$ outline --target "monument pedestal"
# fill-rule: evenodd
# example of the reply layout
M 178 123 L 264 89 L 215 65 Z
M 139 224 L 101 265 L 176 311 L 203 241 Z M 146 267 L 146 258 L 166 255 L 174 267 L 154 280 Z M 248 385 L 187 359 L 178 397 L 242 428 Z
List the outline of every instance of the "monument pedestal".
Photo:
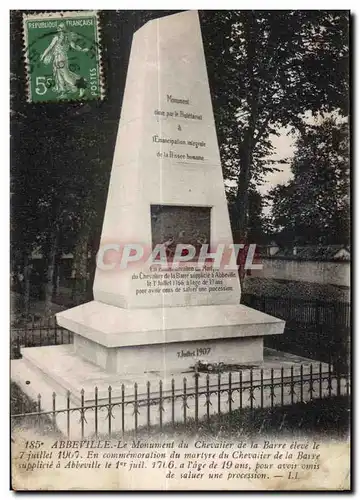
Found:
M 231 386 L 229 382 L 229 372 L 221 373 L 219 386 L 219 375 L 215 373 L 205 374 L 200 372 L 196 391 L 194 372 L 180 371 L 166 372 L 142 372 L 140 365 L 132 367 L 138 372 L 121 376 L 107 371 L 77 356 L 72 345 L 58 346 L 36 347 L 22 349 L 23 358 L 12 362 L 12 378 L 31 399 L 36 400 L 41 393 L 41 410 L 47 412 L 62 433 L 72 439 L 91 438 L 96 432 L 104 436 L 111 432 L 119 436 L 120 432 L 160 424 L 160 413 L 163 426 L 170 423 L 184 423 L 184 394 L 186 398 L 186 419 L 193 419 L 195 415 L 195 394 L 198 394 L 198 419 L 206 419 L 209 408 L 209 416 L 229 413 L 229 389 L 232 396 L 231 409 L 266 408 L 280 405 L 284 406 L 303 401 L 326 397 L 330 391 L 346 394 L 346 379 L 339 380 L 333 376 L 329 377 L 329 366 L 301 357 L 265 348 L 263 362 L 242 367 L 241 387 L 239 372 L 233 372 Z M 81 423 L 80 414 L 83 406 L 85 419 Z M 109 404 L 111 408 L 111 424 L 108 416 Z M 209 406 L 205 403 L 209 390 Z M 54 408 L 62 412 L 53 414 Z M 95 412 L 95 401 L 99 407 Z M 160 400 L 160 380 L 161 384 L 161 405 Z M 256 389 L 250 392 L 250 386 Z M 313 390 L 309 392 L 310 383 Z M 53 392 L 57 395 L 54 401 Z
M 283 333 L 285 322 L 240 304 L 241 292 L 223 178 L 198 14 L 195 10 L 153 20 L 147 23 L 134 34 L 118 131 L 93 289 L 94 301 L 57 314 L 58 324 L 74 333 L 74 354 L 119 377 L 130 373 L 187 371 L 197 363 L 260 363 L 263 359 L 263 336 Z M 177 250 L 187 246 L 185 255 Z
M 283 333 L 285 322 L 266 314 L 242 305 L 220 305 L 141 309 L 125 309 L 93 301 L 57 314 L 58 325 L 74 332 L 74 352 L 80 357 L 95 364 L 112 373 L 125 374 L 134 371 L 136 366 L 142 371 L 172 372 L 174 370 L 187 370 L 197 362 L 234 364 L 247 362 L 258 363 L 263 361 L 263 336 Z

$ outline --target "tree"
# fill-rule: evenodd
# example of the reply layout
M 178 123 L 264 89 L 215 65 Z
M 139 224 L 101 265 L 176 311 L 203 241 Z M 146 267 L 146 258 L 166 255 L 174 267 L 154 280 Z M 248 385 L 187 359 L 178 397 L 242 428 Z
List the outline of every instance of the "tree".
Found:
M 284 126 L 304 132 L 304 112 L 320 113 L 329 112 L 336 109 L 345 116 L 348 112 L 348 35 L 349 13 L 344 11 L 250 11 L 206 11 L 201 14 L 205 51 L 225 178 L 235 181 L 236 189 L 234 228 L 236 239 L 240 241 L 246 237 L 248 222 L 249 192 L 275 165 L 267 158 L 272 151 L 270 134 L 278 134 L 278 128 Z
M 254 190 L 249 191 L 248 227 L 247 238 L 250 243 L 254 243 L 258 245 L 261 245 L 267 242 L 267 237 L 265 229 L 265 224 L 263 212 L 264 204 L 262 195 L 258 191 Z
M 30 265 L 32 252 L 35 248 L 43 254 L 45 262 L 45 301 L 49 305 L 52 298 L 56 276 L 56 261 L 64 246 L 73 240 L 78 267 L 83 270 L 86 241 L 91 243 L 92 265 L 99 240 L 110 172 L 131 44 L 132 35 L 142 24 L 150 19 L 171 13 L 158 11 L 105 11 L 100 14 L 102 27 L 102 66 L 106 80 L 106 97 L 103 101 L 33 104 L 26 101 L 26 82 L 24 68 L 22 28 L 22 11 L 11 11 L 11 188 L 12 194 L 11 223 L 12 268 L 20 267 L 25 271 Z M 30 272 L 22 272 L 29 279 Z
M 280 233 L 283 244 L 345 244 L 349 242 L 349 198 L 350 182 L 348 144 L 349 140 L 348 127 L 347 123 L 339 123 L 333 118 L 328 118 L 319 125 L 308 127 L 307 131 L 297 142 L 297 147 L 291 167 L 294 178 L 286 184 L 275 187 L 268 195 L 272 203 L 272 221 L 274 228 Z
M 248 238 L 249 243 L 254 243 L 258 245 L 264 244 L 268 239 L 266 232 L 266 219 L 263 212 L 264 204 L 265 200 L 261 194 L 255 189 L 251 188 L 249 192 L 249 206 L 248 229 L 247 240 Z M 230 220 L 233 227 L 234 225 L 234 220 L 237 214 L 235 205 L 236 201 L 234 191 L 229 191 L 228 195 Z

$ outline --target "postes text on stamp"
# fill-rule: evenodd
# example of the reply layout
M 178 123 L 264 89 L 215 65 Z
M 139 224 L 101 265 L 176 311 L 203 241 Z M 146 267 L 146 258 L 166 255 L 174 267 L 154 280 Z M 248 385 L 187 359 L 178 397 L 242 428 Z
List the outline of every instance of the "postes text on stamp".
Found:
M 29 14 L 23 16 L 24 45 L 27 80 L 28 101 L 37 103 L 44 102 L 78 101 L 100 99 L 104 97 L 102 76 L 98 18 L 96 11 L 77 11 L 75 12 L 60 12 Z

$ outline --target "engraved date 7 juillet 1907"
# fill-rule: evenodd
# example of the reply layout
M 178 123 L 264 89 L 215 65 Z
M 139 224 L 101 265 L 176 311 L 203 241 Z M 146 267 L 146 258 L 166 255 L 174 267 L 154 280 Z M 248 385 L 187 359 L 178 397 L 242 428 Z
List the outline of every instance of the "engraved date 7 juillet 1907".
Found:
M 177 356 L 178 358 L 189 357 L 193 357 L 209 355 L 211 351 L 210 347 L 206 348 L 199 348 L 192 350 L 182 350 L 177 352 Z

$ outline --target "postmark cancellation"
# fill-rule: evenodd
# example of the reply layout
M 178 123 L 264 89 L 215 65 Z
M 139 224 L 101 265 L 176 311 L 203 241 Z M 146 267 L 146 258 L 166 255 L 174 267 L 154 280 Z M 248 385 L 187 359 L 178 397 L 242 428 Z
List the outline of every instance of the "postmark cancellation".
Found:
M 23 15 L 23 30 L 25 65 L 27 80 L 27 100 L 34 103 L 49 102 L 97 100 L 104 98 L 104 91 L 98 16 L 96 11 L 73 11 L 68 12 L 52 12 Z

